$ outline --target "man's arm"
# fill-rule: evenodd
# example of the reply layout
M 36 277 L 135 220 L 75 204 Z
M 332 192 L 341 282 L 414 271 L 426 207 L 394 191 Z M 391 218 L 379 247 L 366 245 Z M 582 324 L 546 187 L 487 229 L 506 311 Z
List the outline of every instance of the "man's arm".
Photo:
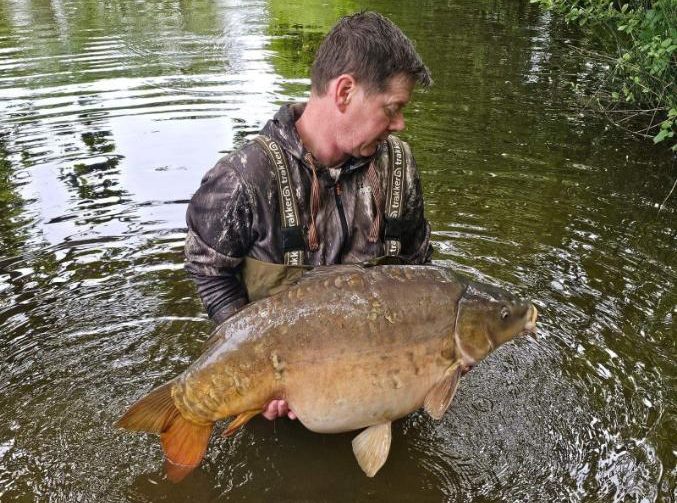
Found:
M 251 247 L 251 229 L 254 202 L 242 179 L 226 157 L 205 175 L 199 188 L 192 198 L 187 210 L 186 219 L 188 231 L 185 247 L 186 269 L 190 277 L 195 281 L 198 293 L 210 318 L 218 324 L 222 322 L 248 302 L 245 289 L 238 277 L 238 271 L 244 257 Z

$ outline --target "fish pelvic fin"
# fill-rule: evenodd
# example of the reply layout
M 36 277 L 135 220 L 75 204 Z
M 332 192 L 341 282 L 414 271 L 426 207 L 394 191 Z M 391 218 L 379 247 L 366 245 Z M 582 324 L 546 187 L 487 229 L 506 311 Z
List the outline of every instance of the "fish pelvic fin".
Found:
M 378 472 L 385 462 L 388 456 L 392 438 L 391 427 L 391 422 L 388 422 L 368 427 L 352 440 L 352 444 L 353 450 L 359 465 L 368 477 L 373 477 Z
M 127 411 L 115 424 L 118 427 L 135 431 L 143 431 L 160 434 L 167 429 L 180 414 L 174 403 L 171 392 L 174 382 L 174 379 L 154 389 L 150 393 L 133 404 Z
M 460 362 L 455 362 L 445 373 L 442 379 L 437 383 L 433 387 L 427 394 L 424 400 L 424 409 L 433 419 L 440 420 L 450 405 L 455 395 L 462 371 L 462 367 Z
M 228 437 L 234 434 L 238 429 L 246 424 L 250 420 L 254 417 L 263 411 L 260 409 L 251 409 L 253 410 L 246 411 L 240 414 L 234 419 L 230 422 L 227 428 L 222 435 L 224 437 Z
M 164 432 L 160 436 L 162 447 L 166 457 L 165 472 L 169 480 L 173 482 L 179 482 L 199 465 L 206 451 L 213 427 L 213 423 L 198 424 L 186 419 L 179 414 Z

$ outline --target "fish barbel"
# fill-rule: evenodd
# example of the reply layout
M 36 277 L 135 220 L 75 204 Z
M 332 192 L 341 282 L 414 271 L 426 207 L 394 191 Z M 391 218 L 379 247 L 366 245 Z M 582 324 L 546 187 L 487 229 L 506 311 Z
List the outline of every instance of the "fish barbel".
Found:
M 521 301 L 501 289 L 470 281 L 438 266 L 394 266 L 362 267 L 349 264 L 314 269 L 285 291 L 246 306 L 215 329 L 203 354 L 178 377 L 159 387 L 132 405 L 116 424 L 125 429 L 160 433 L 168 477 L 176 482 L 201 463 L 215 422 L 235 415 L 224 434 L 231 434 L 264 409 L 272 399 L 285 399 L 302 424 L 314 432 L 331 433 L 365 428 L 353 441 L 353 450 L 360 466 L 370 478 L 384 465 L 390 446 L 392 421 L 423 407 L 434 419 L 440 419 L 453 399 L 463 368 L 471 367 L 500 345 L 524 331 L 535 331 L 537 309 L 530 303 Z

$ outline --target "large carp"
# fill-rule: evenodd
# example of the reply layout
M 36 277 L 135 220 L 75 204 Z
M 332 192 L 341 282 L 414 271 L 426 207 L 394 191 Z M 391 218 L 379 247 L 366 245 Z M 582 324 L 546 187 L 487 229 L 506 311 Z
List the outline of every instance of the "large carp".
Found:
M 225 433 L 230 434 L 260 412 L 270 400 L 284 398 L 303 425 L 314 432 L 329 433 L 367 428 L 353 440 L 353 450 L 360 466 L 370 478 L 384 465 L 391 443 L 391 422 L 422 407 L 434 418 L 439 420 L 453 399 L 463 368 L 471 367 L 497 347 L 525 330 L 534 331 L 538 312 L 532 304 L 518 300 L 503 290 L 470 281 L 437 266 L 388 266 L 368 267 L 343 265 L 314 269 L 288 290 L 248 305 L 216 328 L 204 353 L 179 376 L 154 390 L 134 404 L 116 424 L 127 429 L 159 433 L 165 455 L 168 477 L 179 481 L 202 461 L 215 421 L 234 416 Z

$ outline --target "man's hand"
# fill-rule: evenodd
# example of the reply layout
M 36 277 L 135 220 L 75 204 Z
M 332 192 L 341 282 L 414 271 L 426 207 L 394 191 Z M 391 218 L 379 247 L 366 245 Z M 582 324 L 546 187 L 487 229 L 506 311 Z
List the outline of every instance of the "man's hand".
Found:
M 265 418 L 269 420 L 273 420 L 279 417 L 283 417 L 287 415 L 289 419 L 293 420 L 297 418 L 296 414 L 290 410 L 286 401 L 277 399 L 269 402 L 262 413 Z

